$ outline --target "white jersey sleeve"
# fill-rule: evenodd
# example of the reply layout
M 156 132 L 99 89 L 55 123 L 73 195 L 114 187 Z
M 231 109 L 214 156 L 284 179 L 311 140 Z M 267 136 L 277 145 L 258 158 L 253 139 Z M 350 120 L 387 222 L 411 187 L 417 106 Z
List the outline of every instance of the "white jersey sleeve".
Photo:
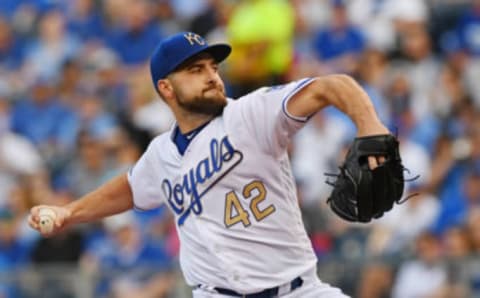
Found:
M 277 155 L 284 151 L 291 139 L 292 135 L 305 125 L 309 117 L 296 117 L 290 114 L 287 109 L 287 103 L 293 96 L 303 88 L 311 83 L 315 79 L 308 78 L 282 85 L 261 88 L 238 99 L 236 103 L 235 116 L 228 118 L 233 122 L 229 123 L 229 127 L 242 126 L 247 133 L 249 138 L 253 139 L 264 151 Z
M 155 144 L 158 140 L 158 138 L 152 141 L 145 152 L 136 163 L 128 172 L 127 176 L 132 192 L 134 200 L 134 208 L 140 210 L 149 210 L 161 206 L 164 202 L 164 198 L 159 197 L 158 184 L 158 177 L 160 177 L 159 173 L 161 170 L 160 163 L 155 149 Z

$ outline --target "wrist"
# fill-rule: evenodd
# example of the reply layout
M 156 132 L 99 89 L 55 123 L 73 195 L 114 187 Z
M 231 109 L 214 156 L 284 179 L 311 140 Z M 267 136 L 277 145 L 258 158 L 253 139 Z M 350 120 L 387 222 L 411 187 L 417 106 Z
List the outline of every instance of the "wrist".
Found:
M 379 117 L 373 116 L 375 117 L 360 119 L 354 122 L 357 127 L 357 136 L 378 135 L 386 134 L 390 134 L 390 132 L 381 122 L 378 118 Z
M 63 210 L 65 222 L 65 224 L 69 225 L 77 223 L 75 221 L 75 216 L 76 212 L 75 211 L 75 202 L 73 202 L 63 207 L 64 210 Z

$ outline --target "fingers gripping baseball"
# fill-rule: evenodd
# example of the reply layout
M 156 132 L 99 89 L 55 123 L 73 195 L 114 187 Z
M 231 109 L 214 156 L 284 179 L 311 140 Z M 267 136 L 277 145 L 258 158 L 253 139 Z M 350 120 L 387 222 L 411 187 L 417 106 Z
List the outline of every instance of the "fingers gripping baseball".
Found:
M 29 219 L 29 225 L 34 229 L 40 232 L 44 236 L 52 236 L 63 230 L 66 226 L 67 220 L 71 213 L 66 209 L 62 207 L 55 206 L 39 205 L 31 209 Z

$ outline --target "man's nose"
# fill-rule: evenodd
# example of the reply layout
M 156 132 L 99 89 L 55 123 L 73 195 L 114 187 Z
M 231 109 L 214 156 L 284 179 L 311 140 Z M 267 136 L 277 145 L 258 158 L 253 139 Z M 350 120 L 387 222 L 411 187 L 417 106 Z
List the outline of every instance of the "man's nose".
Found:
M 209 82 L 216 82 L 218 78 L 218 74 L 215 68 L 211 67 L 208 67 L 207 70 L 207 77 Z

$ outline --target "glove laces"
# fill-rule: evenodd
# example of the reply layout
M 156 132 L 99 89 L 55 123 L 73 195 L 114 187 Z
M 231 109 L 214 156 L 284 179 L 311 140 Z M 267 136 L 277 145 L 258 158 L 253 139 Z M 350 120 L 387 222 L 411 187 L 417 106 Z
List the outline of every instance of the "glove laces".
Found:
M 332 181 L 328 180 L 328 178 L 329 177 L 333 177 L 338 179 L 340 176 L 344 175 L 345 169 L 342 165 L 337 168 L 341 171 L 340 172 L 339 174 L 324 172 L 324 176 L 326 176 L 327 178 L 325 181 L 325 183 L 333 187 L 335 187 L 335 182 L 336 180 L 332 182 Z M 411 194 L 396 201 L 396 203 L 400 205 L 404 203 L 410 199 L 411 198 L 420 195 L 420 193 L 416 192 Z M 404 178 L 400 180 L 395 177 L 394 178 L 395 181 L 402 183 L 408 182 L 412 182 L 418 179 L 421 175 L 417 174 L 416 176 L 409 178 Z M 402 165 L 402 171 L 406 172 L 409 174 L 412 172 L 407 168 Z

